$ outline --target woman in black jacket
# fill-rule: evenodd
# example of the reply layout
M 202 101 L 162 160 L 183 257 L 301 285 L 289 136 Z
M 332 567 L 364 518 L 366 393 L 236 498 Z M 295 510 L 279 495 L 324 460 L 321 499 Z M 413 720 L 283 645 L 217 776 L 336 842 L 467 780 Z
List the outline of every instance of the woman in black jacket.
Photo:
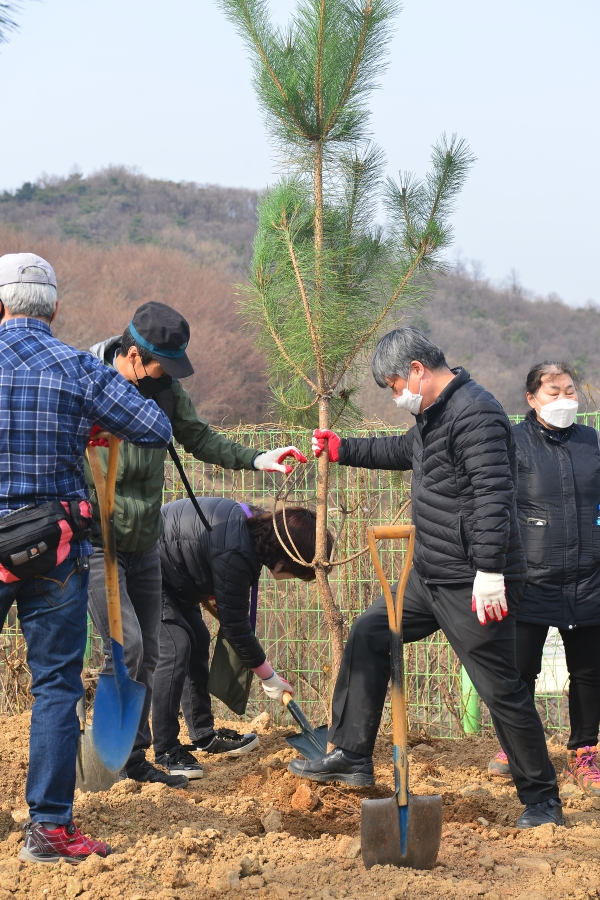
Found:
M 545 361 L 533 367 L 526 378 L 527 401 L 532 409 L 524 421 L 513 428 L 518 457 L 518 484 L 517 505 L 520 528 L 528 564 L 528 576 L 517 614 L 517 666 L 533 697 L 536 680 L 541 671 L 544 644 L 550 627 L 558 627 L 563 641 L 569 675 L 569 709 L 571 729 L 565 777 L 574 782 L 589 796 L 600 797 L 600 772 L 597 755 L 598 733 L 600 718 L 600 453 L 598 432 L 590 427 L 574 423 L 578 407 L 577 376 L 567 363 Z M 501 752 L 489 763 L 490 774 L 510 776 L 505 754 Z
M 162 509 L 164 532 L 159 542 L 162 573 L 163 605 L 159 662 L 155 673 L 152 712 L 155 759 L 172 773 L 194 778 L 202 777 L 202 769 L 196 758 L 179 741 L 179 711 L 181 703 L 193 749 L 239 757 L 258 746 L 258 738 L 253 734 L 242 735 L 228 729 L 215 730 L 208 688 L 210 635 L 201 613 L 202 604 L 218 617 L 221 633 L 244 666 L 256 674 L 269 698 L 280 702 L 284 692 L 293 690 L 290 684 L 273 670 L 254 632 L 256 610 L 251 602 L 252 589 L 257 587 L 263 565 L 269 569 L 276 580 L 298 578 L 308 582 L 315 578 L 314 570 L 298 561 L 312 562 L 315 553 L 316 519 L 315 513 L 304 508 L 288 508 L 284 519 L 281 510 L 275 516 L 276 532 L 272 514 L 228 499 L 209 497 L 199 499 L 200 507 L 212 530 L 205 529 L 190 499 L 167 503 Z

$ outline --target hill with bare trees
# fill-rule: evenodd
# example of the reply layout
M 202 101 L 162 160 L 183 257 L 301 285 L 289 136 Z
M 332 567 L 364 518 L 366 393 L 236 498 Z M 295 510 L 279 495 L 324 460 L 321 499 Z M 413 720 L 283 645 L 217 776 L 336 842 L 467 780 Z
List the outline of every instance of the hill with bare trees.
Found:
M 149 178 L 124 167 L 110 167 L 84 178 L 76 172 L 65 178 L 45 176 L 34 183 L 27 182 L 14 192 L 0 192 L 0 223 L 16 226 L 36 237 L 72 238 L 88 244 L 113 245 L 117 244 L 150 245 L 182 250 L 201 262 L 237 268 L 245 266 L 250 257 L 259 195 L 256 191 L 190 183 L 177 183 Z
M 150 299 L 175 305 L 189 320 L 193 331 L 189 352 L 197 373 L 185 382 L 199 410 L 217 425 L 269 421 L 269 393 L 263 358 L 241 326 L 232 283 L 240 281 L 250 258 L 259 194 L 249 190 L 153 180 L 124 168 L 112 167 L 86 178 L 76 173 L 66 178 L 45 178 L 0 195 L 0 253 L 32 250 L 52 261 L 58 273 L 61 308 L 55 331 L 60 338 L 81 348 L 123 330 L 136 306 Z M 600 311 L 594 307 L 573 309 L 556 298 L 536 298 L 515 284 L 497 287 L 459 265 L 446 276 L 436 280 L 430 301 L 404 319 L 418 325 L 445 350 L 450 366 L 464 365 L 474 378 L 490 389 L 510 413 L 525 412 L 523 382 L 530 364 L 545 358 L 566 358 L 575 364 L 583 380 L 600 386 Z M 388 394 L 376 386 L 366 366 L 360 401 L 366 417 L 393 423 L 402 421 Z

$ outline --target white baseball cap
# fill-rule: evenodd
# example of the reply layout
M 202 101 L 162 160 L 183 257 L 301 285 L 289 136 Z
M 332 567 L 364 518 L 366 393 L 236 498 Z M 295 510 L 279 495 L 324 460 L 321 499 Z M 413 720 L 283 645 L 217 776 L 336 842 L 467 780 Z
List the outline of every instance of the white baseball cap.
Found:
M 57 288 L 56 276 L 52 266 L 42 258 L 32 253 L 16 253 L 12 254 L 6 254 L 0 257 L 0 286 L 17 283 L 34 283 L 49 284 Z M 24 268 L 35 267 L 42 269 L 45 273 L 24 273 Z

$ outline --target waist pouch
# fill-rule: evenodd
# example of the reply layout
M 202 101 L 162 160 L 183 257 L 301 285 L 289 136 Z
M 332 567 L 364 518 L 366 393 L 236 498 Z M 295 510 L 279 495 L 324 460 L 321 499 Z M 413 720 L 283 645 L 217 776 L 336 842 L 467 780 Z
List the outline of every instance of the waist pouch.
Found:
M 44 574 L 64 562 L 69 556 L 72 542 L 87 539 L 92 527 L 92 508 L 87 500 L 58 501 L 52 500 L 37 506 L 32 504 L 0 517 L 0 582 L 9 583 Z

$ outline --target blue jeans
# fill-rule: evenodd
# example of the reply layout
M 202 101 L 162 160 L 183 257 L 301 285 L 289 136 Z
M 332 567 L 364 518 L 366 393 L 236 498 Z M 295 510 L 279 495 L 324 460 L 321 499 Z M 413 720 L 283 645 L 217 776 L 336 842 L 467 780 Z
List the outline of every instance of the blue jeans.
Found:
M 79 724 L 75 706 L 83 693 L 81 676 L 87 635 L 87 591 L 89 575 L 86 558 L 80 560 L 68 559 L 45 575 L 7 584 L 0 582 L 0 621 L 4 624 L 11 605 L 16 601 L 20 625 L 27 644 L 27 662 L 32 674 L 32 692 L 35 700 L 31 719 L 29 764 L 26 787 L 26 796 L 32 822 L 52 822 L 63 825 L 72 822 L 72 808 L 75 787 Z

